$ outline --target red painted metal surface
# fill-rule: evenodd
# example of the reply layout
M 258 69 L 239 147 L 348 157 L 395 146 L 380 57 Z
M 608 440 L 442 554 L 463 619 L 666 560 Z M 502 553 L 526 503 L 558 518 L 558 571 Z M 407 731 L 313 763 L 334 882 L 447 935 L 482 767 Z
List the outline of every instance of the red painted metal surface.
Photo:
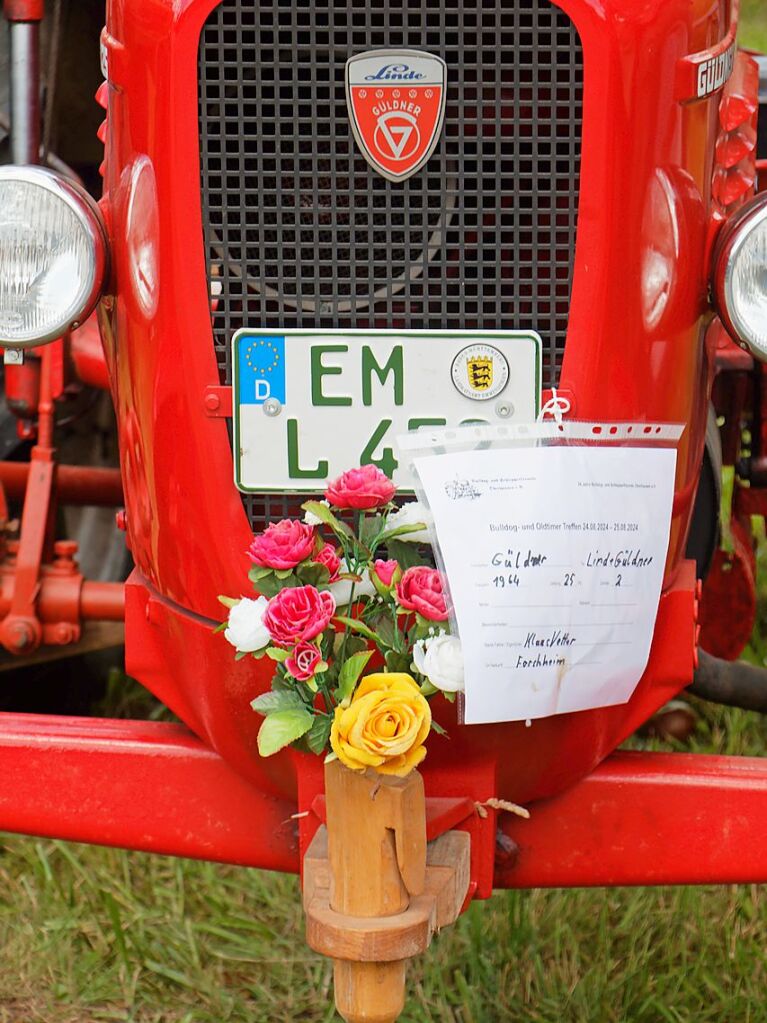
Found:
M 68 351 L 73 363 L 75 372 L 78 378 L 87 384 L 105 390 L 109 389 L 109 377 L 99 329 L 97 316 L 93 313 L 83 325 L 71 333 L 68 338 Z
M 692 101 L 704 94 L 716 93 L 728 76 L 732 66 L 739 19 L 740 0 L 730 0 L 727 21 L 727 32 L 698 52 L 684 55 L 678 61 L 676 71 L 676 98 L 681 101 Z M 714 27 L 709 20 L 709 27 Z
M 489 760 L 494 763 L 501 797 L 522 803 L 560 790 L 588 772 L 650 715 L 680 690 L 680 679 L 692 679 L 696 605 L 693 563 L 687 562 L 672 588 L 662 597 L 648 668 L 631 703 L 592 712 L 565 715 L 533 722 L 465 727 L 458 724 L 453 707 L 439 700 L 431 705 L 450 736 L 430 735 L 428 756 L 421 769 L 429 791 L 432 777 L 447 771 L 454 785 L 451 795 L 465 794 L 472 770 Z M 212 632 L 212 621 L 185 611 L 158 594 L 138 572 L 134 572 L 126 585 L 126 671 L 137 678 L 252 783 L 281 797 L 295 799 L 313 758 L 295 758 L 289 750 L 264 760 L 256 754 L 256 736 L 261 719 L 250 710 L 249 702 L 268 685 L 269 664 L 248 659 L 235 662 L 228 644 Z M 302 807 L 309 809 L 312 799 L 301 797 Z M 487 798 L 471 792 L 475 799 Z
M 293 806 L 262 793 L 242 780 L 226 763 L 179 724 L 0 714 L 0 830 L 36 835 L 290 871 L 298 870 L 298 839 Z
M 230 766 L 181 725 L 5 714 L 0 716 L 0 830 L 288 871 L 299 869 L 299 841 L 295 803 L 276 799 L 244 781 Z M 660 754 L 616 753 L 564 795 L 533 805 L 529 822 L 502 813 L 499 820 L 502 838 L 495 848 L 495 887 L 767 882 L 767 762 L 759 759 Z M 428 788 L 432 832 L 471 821 L 471 806 L 449 795 L 454 779 L 443 792 L 436 776 Z M 495 814 L 484 820 L 473 817 L 495 837 Z
M 589 777 L 559 797 L 533 806 L 530 822 L 504 816 L 500 828 L 518 846 L 517 860 L 497 869 L 496 884 L 500 887 L 536 887 L 730 883 L 764 882 L 767 877 L 767 760 L 758 758 L 616 752 Z
M 58 464 L 56 471 L 57 496 L 60 504 L 118 507 L 123 501 L 122 483 L 119 469 L 114 469 Z M 8 497 L 15 499 L 24 498 L 30 471 L 30 462 L 0 462 L 0 482 Z
M 40 21 L 44 13 L 44 0 L 3 0 L 3 12 L 5 17 L 10 21 Z
M 233 480 L 228 421 L 207 403 L 219 385 L 211 334 L 200 201 L 197 90 L 197 50 L 200 30 L 215 0 L 110 0 L 103 39 L 109 71 L 104 202 L 114 241 L 116 290 L 100 312 L 121 436 L 129 541 L 139 570 L 127 598 L 128 669 L 165 699 L 238 770 L 271 791 L 295 792 L 295 767 L 288 757 L 259 762 L 252 740 L 259 723 L 247 702 L 267 684 L 267 671 L 252 660 L 235 666 L 225 642 L 207 631 L 221 613 L 217 593 L 246 593 L 248 526 Z M 722 220 L 711 198 L 721 89 L 702 101 L 679 104 L 674 98 L 680 61 L 726 45 L 729 4 L 707 0 L 558 0 L 579 29 L 585 57 L 584 118 L 580 211 L 568 335 L 561 381 L 582 419 L 674 421 L 687 424 L 679 451 L 673 521 L 664 588 L 650 663 L 634 696 L 627 705 L 521 725 L 463 728 L 442 711 L 452 739 L 432 741 L 429 765 L 466 764 L 497 750 L 499 779 L 510 799 L 552 794 L 594 767 L 610 750 L 691 678 L 694 640 L 694 583 L 683 555 L 703 448 L 707 407 L 717 349 L 708 298 L 710 248 Z M 138 226 L 130 216 L 138 179 L 155 205 Z M 138 246 L 151 254 L 139 289 L 129 253 Z M 662 295 L 653 291 L 657 251 L 665 257 Z
M 755 555 L 751 535 L 737 520 L 732 522 L 730 550 L 717 549 L 704 586 L 700 608 L 700 646 L 714 656 L 735 661 L 741 654 L 751 638 L 756 618 L 757 607 Z

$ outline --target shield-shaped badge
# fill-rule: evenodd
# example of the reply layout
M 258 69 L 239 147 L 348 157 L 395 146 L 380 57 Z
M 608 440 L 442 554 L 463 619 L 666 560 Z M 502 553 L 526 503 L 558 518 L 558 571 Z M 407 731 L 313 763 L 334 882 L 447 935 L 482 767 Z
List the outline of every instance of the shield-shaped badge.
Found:
M 415 173 L 428 161 L 437 144 L 444 117 L 447 71 L 445 63 L 440 57 L 422 51 L 400 50 L 376 50 L 358 54 L 349 59 L 346 65 L 346 85 L 347 103 L 352 127 L 357 144 L 368 163 L 380 174 L 393 181 L 403 180 Z
M 476 357 L 467 360 L 467 370 L 469 382 L 472 388 L 478 391 L 488 390 L 492 386 L 493 380 L 493 361 L 492 357 Z

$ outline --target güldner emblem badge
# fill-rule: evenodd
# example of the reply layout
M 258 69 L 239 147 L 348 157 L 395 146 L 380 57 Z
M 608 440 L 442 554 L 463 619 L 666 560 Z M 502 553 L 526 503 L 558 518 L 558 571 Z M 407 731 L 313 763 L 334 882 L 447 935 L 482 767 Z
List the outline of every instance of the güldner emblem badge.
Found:
M 415 173 L 428 161 L 437 144 L 444 117 L 447 69 L 444 61 L 439 57 L 422 51 L 402 50 L 376 50 L 358 54 L 349 59 L 346 65 L 346 87 L 347 103 L 353 132 L 358 145 L 367 162 L 380 174 L 393 181 L 401 181 Z

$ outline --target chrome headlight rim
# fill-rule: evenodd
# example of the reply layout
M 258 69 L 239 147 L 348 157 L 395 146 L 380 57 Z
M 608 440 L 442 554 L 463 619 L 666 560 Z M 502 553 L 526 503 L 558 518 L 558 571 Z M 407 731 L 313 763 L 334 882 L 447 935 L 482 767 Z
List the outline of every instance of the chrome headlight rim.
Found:
M 750 325 L 741 316 L 733 291 L 735 266 L 744 246 L 754 230 L 767 222 L 767 193 L 759 193 L 737 211 L 723 227 L 714 249 L 713 260 L 714 299 L 717 312 L 732 338 L 746 348 L 754 357 L 763 361 L 767 360 L 767 350 L 755 343 Z
M 54 341 L 82 324 L 92 313 L 103 292 L 107 280 L 110 266 L 108 236 L 102 215 L 97 203 L 80 184 L 49 169 L 34 165 L 11 165 L 0 166 L 0 188 L 5 181 L 19 182 L 44 189 L 64 203 L 76 218 L 79 226 L 85 233 L 93 254 L 93 262 L 87 284 L 77 305 L 80 311 L 70 316 L 62 316 L 60 322 L 47 331 L 28 338 L 8 339 L 0 335 L 0 349 L 7 348 L 28 350 Z

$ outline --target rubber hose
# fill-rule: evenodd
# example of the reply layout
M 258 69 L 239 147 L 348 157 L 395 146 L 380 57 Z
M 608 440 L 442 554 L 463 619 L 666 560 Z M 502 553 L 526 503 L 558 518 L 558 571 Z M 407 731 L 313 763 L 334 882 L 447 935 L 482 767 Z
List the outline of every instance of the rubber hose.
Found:
M 767 712 L 767 669 L 758 667 L 742 661 L 731 662 L 711 656 L 700 649 L 698 667 L 695 671 L 693 683 L 688 687 L 687 691 L 703 699 L 716 703 L 764 713 Z

